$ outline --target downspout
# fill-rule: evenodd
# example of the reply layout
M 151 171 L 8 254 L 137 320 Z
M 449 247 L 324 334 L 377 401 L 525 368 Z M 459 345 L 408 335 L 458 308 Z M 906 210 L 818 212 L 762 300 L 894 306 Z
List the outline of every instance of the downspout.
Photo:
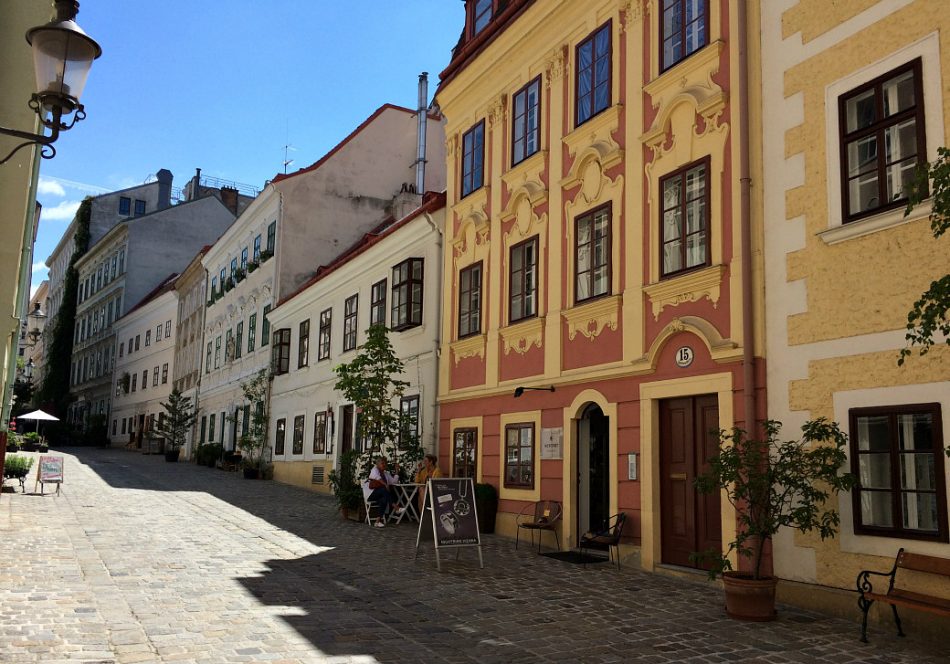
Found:
M 0 417 L 0 431 L 7 431 L 11 408 L 11 400 L 16 374 L 16 364 L 18 344 L 18 338 L 22 322 L 25 317 L 23 293 L 30 288 L 32 254 L 33 250 L 33 237 L 36 218 L 36 194 L 41 161 L 37 149 L 33 148 L 33 166 L 29 191 L 27 201 L 27 211 L 23 234 L 17 294 L 13 318 L 17 323 L 11 335 L 9 354 L 7 359 L 8 363 L 3 395 L 4 401 Z
M 428 89 L 427 72 L 423 72 L 419 75 L 418 90 L 417 119 L 417 158 L 415 164 L 415 193 L 421 196 L 425 194 L 425 176 L 427 128 L 428 104 Z
M 436 299 L 436 320 L 433 356 L 434 375 L 430 390 L 435 390 L 434 411 L 434 422 L 439 423 L 439 406 L 437 401 L 438 391 L 438 385 L 441 340 L 442 312 L 442 290 L 440 287 Z M 438 259 L 437 264 L 436 284 L 442 284 L 443 270 L 443 257 L 442 253 L 443 241 L 443 232 L 435 222 L 429 212 L 425 212 L 424 217 L 426 221 L 435 232 L 437 237 L 436 243 Z M 429 452 L 437 454 L 439 442 L 437 435 L 434 441 L 434 449 Z M 433 428 L 438 432 L 438 425 Z
M 740 222 L 740 243 L 742 294 L 743 382 L 744 421 L 746 430 L 751 434 L 755 431 L 756 399 L 754 356 L 754 335 L 752 267 L 751 210 L 750 196 L 751 182 L 749 162 L 749 148 L 748 47 L 746 2 L 736 2 L 738 28 L 737 43 L 739 66 L 738 100 L 740 117 L 739 142 Z

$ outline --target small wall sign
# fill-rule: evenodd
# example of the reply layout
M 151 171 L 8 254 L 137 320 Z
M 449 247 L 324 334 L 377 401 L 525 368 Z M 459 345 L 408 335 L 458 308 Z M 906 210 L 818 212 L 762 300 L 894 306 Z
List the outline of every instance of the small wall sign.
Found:
M 541 428 L 541 459 L 563 459 L 563 427 L 555 428 Z
M 628 480 L 637 480 L 638 478 L 637 453 L 628 453 Z
M 694 358 L 694 353 L 692 348 L 688 346 L 684 346 L 677 349 L 675 356 L 675 362 L 678 367 L 683 368 L 689 367 L 692 363 Z

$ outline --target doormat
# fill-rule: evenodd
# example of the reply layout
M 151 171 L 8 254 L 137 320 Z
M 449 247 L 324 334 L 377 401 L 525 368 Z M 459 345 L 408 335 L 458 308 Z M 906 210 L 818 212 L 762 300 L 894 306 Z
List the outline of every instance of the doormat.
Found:
M 557 560 L 574 564 L 593 564 L 607 562 L 608 558 L 600 556 L 596 556 L 576 551 L 558 551 L 554 552 L 542 553 L 541 555 Z

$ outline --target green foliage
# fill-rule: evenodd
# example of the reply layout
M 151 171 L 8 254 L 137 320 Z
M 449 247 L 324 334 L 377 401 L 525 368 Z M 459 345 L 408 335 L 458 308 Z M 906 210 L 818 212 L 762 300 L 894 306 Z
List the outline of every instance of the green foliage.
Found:
M 836 423 L 820 418 L 803 424 L 801 440 L 780 441 L 778 437 L 782 426 L 780 422 L 769 420 L 764 423 L 765 440 L 752 439 L 740 428 L 733 428 L 731 433 L 721 430 L 719 451 L 716 457 L 709 460 L 710 470 L 695 480 L 695 485 L 701 493 L 722 492 L 737 511 L 737 537 L 729 545 L 727 555 L 733 551 L 753 561 L 752 572 L 755 579 L 760 579 L 763 547 L 782 527 L 791 527 L 803 533 L 817 531 L 822 539 L 834 537 L 839 523 L 839 514 L 833 509 L 825 509 L 825 503 L 832 494 L 850 490 L 857 481 L 851 473 L 838 473 L 847 460 L 846 450 L 847 438 Z M 731 562 L 720 550 L 692 554 L 692 559 L 711 561 L 710 578 L 732 569 Z
M 367 329 L 367 339 L 351 362 L 338 366 L 334 370 L 337 375 L 336 389 L 343 393 L 345 398 L 353 403 L 359 415 L 359 438 L 364 441 L 364 451 L 358 462 L 363 476 L 368 476 L 376 456 L 383 455 L 401 464 L 400 477 L 405 479 L 409 471 L 424 453 L 418 440 L 414 437 L 406 435 L 406 423 L 402 422 L 398 407 L 393 406 L 403 394 L 408 383 L 398 378 L 404 371 L 404 364 L 395 354 L 389 339 L 387 327 L 380 325 L 374 325 Z
M 339 468 L 331 471 L 328 477 L 328 481 L 340 509 L 357 509 L 363 500 L 362 489 L 357 474 L 358 453 L 354 450 L 349 450 L 340 454 L 339 463 Z
M 198 447 L 195 452 L 196 461 L 200 465 L 214 467 L 217 460 L 221 458 L 223 453 L 223 446 L 219 443 L 206 443 Z
M 165 409 L 165 416 L 156 427 L 156 432 L 165 438 L 166 448 L 176 452 L 185 444 L 188 430 L 195 421 L 197 414 L 192 405 L 190 397 L 183 396 L 177 387 L 169 394 L 168 401 L 160 404 Z
M 22 435 L 23 440 L 32 444 L 38 445 L 40 443 L 41 439 L 40 435 L 36 432 L 29 432 Z
M 950 273 L 936 278 L 909 311 L 905 337 L 909 345 L 902 349 L 897 363 L 902 366 L 906 358 L 912 354 L 914 345 L 919 347 L 919 355 L 924 356 L 935 344 L 934 336 L 943 335 L 945 343 L 950 344 Z M 950 227 L 950 150 L 941 146 L 938 150 L 938 158 L 930 164 L 922 164 L 913 183 L 908 189 L 908 203 L 905 213 L 905 217 L 932 193 L 932 207 L 930 216 L 932 233 L 937 241 Z
M 267 400 L 269 392 L 269 375 L 267 369 L 262 369 L 251 378 L 241 384 L 245 399 L 251 409 L 248 430 L 244 432 L 238 442 L 238 446 L 243 454 L 242 465 L 246 467 L 256 467 L 263 476 L 266 469 L 266 458 L 264 452 L 268 443 L 268 415 Z
M 86 197 L 81 203 L 76 215 L 75 247 L 65 274 L 62 302 L 58 311 L 52 322 L 52 332 L 50 341 L 46 348 L 45 366 L 46 370 L 35 402 L 46 405 L 55 414 L 61 417 L 65 414 L 69 401 L 69 386 L 78 290 L 78 271 L 75 267 L 76 262 L 87 252 L 90 238 L 91 197 Z
M 27 476 L 33 464 L 33 458 L 14 455 L 8 455 L 4 460 L 3 478 L 21 479 Z

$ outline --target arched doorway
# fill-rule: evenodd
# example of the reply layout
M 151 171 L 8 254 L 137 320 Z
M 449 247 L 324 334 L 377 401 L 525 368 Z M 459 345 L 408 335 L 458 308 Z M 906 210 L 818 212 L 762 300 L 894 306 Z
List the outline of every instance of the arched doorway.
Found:
M 609 515 L 609 419 L 597 404 L 589 404 L 583 411 L 581 418 L 577 420 L 577 467 L 578 471 L 577 502 L 577 533 L 582 534 L 601 525 Z

